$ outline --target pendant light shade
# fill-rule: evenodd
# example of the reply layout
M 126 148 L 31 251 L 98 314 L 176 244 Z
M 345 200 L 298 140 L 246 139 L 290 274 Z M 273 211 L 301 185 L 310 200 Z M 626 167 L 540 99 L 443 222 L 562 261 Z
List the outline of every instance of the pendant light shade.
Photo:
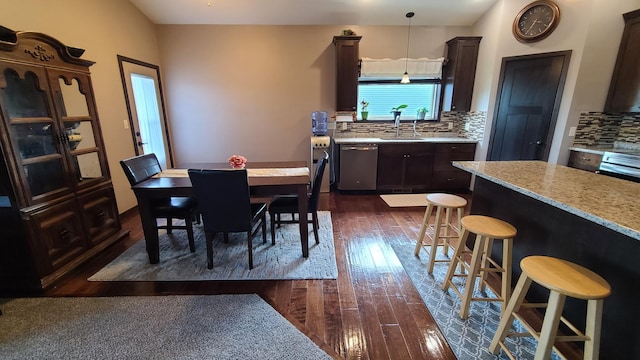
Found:
M 409 54 L 410 31 L 411 27 L 411 18 L 414 16 L 414 12 L 407 12 L 405 16 L 409 19 L 408 28 L 407 43 L 406 52 L 405 67 L 405 71 L 400 82 L 402 84 L 406 84 L 410 83 L 410 81 L 409 76 L 407 71 Z

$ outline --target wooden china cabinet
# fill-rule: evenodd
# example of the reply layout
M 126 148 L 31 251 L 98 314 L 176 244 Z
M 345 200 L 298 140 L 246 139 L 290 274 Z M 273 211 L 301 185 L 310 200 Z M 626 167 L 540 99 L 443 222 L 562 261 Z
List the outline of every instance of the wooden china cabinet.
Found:
M 0 26 L 0 143 L 2 155 L 0 159 L 0 226 L 2 233 L 0 244 L 0 291 L 31 291 L 49 287 L 71 270 L 127 234 L 121 229 L 92 87 L 89 69 L 93 62 L 79 58 L 85 50 L 66 46 L 59 41 L 45 34 L 32 32 L 15 32 Z

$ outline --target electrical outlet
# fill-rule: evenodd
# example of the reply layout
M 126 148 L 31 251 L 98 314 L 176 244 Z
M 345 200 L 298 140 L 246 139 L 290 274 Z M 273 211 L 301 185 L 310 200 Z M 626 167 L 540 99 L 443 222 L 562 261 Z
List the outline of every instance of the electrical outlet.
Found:
M 346 122 L 342 122 L 342 130 L 347 130 L 348 127 Z
M 577 128 L 578 127 L 570 127 L 569 134 L 567 135 L 571 136 L 575 136 Z
M 470 131 L 470 123 L 468 122 L 466 122 L 464 126 L 465 131 Z
M 448 124 L 448 128 L 449 130 L 453 130 L 454 126 L 453 122 L 449 122 Z
M 125 119 L 124 121 L 123 119 L 124 129 L 129 129 L 129 121 Z

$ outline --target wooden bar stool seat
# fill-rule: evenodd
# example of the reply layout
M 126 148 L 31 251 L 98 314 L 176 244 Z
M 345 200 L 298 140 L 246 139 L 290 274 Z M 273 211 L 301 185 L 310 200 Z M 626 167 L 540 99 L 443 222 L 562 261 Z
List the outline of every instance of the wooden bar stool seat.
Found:
M 461 234 L 442 286 L 443 290 L 447 291 L 450 285 L 462 300 L 459 316 L 465 320 L 468 316 L 471 301 L 495 301 L 502 302 L 502 309 L 503 313 L 509 298 L 511 282 L 511 269 L 512 243 L 517 231 L 511 224 L 495 218 L 479 215 L 468 215 L 461 219 Z M 490 258 L 494 240 L 502 241 L 503 248 L 502 265 Z M 483 292 L 488 286 L 496 297 L 473 298 L 473 294 L 477 277 L 480 278 L 480 288 Z M 499 293 L 486 281 L 489 272 L 501 273 L 501 289 Z M 466 277 L 463 293 L 453 282 L 454 277 Z M 471 233 L 476 234 L 473 250 L 469 250 L 466 246 L 466 241 Z M 463 266 L 468 272 L 455 273 L 457 265 Z M 465 260 L 467 254 L 472 254 L 468 265 Z
M 421 247 L 430 247 L 429 254 L 428 273 L 432 274 L 435 262 L 450 262 L 450 260 L 436 260 L 437 247 L 441 246 L 445 255 L 448 255 L 448 250 L 450 245 L 449 239 L 459 237 L 459 230 L 460 223 L 467 201 L 462 197 L 450 194 L 441 193 L 427 194 L 428 207 L 425 212 L 419 238 L 416 244 L 414 252 L 415 256 L 419 256 Z M 457 227 L 451 223 L 452 210 L 457 210 Z M 436 215 L 434 224 L 429 224 L 429 220 L 434 208 L 436 209 Z M 424 243 L 425 234 L 432 240 L 428 243 Z M 445 216 L 444 223 L 442 216 L 443 210 L 445 210 Z M 433 235 L 426 233 L 429 228 Z
M 532 336 L 538 340 L 538 344 L 535 355 L 536 360 L 549 359 L 555 341 L 584 341 L 584 359 L 598 359 L 602 315 L 603 299 L 610 295 L 611 287 L 601 276 L 579 265 L 563 260 L 546 256 L 530 256 L 523 259 L 520 264 L 522 271 L 512 297 L 503 313 L 497 330 L 489 349 L 492 353 L 497 354 L 501 347 L 510 356 L 512 356 L 504 343 L 506 336 Z M 567 296 L 588 301 L 587 305 L 586 326 L 584 333 L 577 328 L 562 316 L 563 307 Z M 537 332 L 522 317 L 517 314 L 518 310 L 523 307 L 546 308 L 541 331 Z M 530 286 L 532 281 L 550 290 L 548 303 L 536 304 L 523 304 L 525 296 Z M 524 325 L 528 333 L 514 333 L 509 331 L 515 317 Z M 560 320 L 576 334 L 568 336 L 556 336 Z

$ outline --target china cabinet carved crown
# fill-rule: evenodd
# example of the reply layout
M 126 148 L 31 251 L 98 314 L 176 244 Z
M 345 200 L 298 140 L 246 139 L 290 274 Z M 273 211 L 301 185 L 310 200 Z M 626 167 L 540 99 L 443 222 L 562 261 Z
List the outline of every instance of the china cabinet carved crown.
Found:
M 0 145 L 2 152 L 0 163 L 0 227 L 3 233 L 0 243 L 0 290 L 37 290 L 51 286 L 69 271 L 127 234 L 121 229 L 88 67 L 94 63 L 80 58 L 84 50 L 67 46 L 50 36 L 34 32 L 16 32 L 0 26 Z

